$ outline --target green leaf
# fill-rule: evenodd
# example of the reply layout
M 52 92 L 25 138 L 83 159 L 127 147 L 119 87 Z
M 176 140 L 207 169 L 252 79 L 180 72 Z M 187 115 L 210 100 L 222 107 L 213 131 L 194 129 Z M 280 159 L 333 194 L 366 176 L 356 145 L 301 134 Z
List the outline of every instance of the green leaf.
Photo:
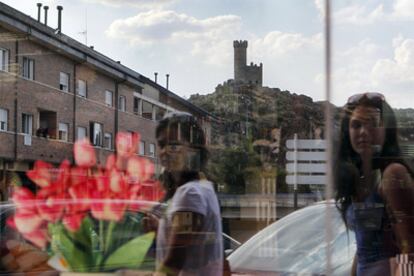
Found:
M 123 220 L 117 223 L 112 231 L 109 244 L 107 247 L 109 253 L 114 252 L 115 250 L 136 237 L 143 234 L 142 225 L 142 220 L 143 214 L 138 213 L 130 213 L 126 212 L 124 216 Z
M 153 242 L 155 235 L 154 231 L 146 234 L 137 237 L 121 246 L 113 253 L 107 258 L 103 266 L 104 270 L 110 270 L 118 268 L 139 268 L 145 259 L 147 253 Z
M 97 270 L 98 271 L 103 259 L 103 251 L 101 247 L 100 241 L 100 237 L 95 229 L 91 228 L 90 235 L 91 246 L 89 251 L 92 261 L 96 271 Z
M 88 253 L 83 250 L 81 250 L 69 236 L 66 230 L 62 224 L 55 224 L 49 226 L 49 230 L 51 230 L 52 240 L 52 249 L 59 253 L 63 256 L 70 266 L 71 270 L 76 271 L 83 272 L 91 270 L 91 262 Z
M 94 231 L 93 227 L 93 223 L 89 217 L 85 217 L 82 222 L 81 227 L 75 232 L 69 232 L 68 230 L 68 233 L 72 239 L 73 240 L 85 247 L 85 250 L 90 250 L 91 246 L 91 240 L 92 232 Z

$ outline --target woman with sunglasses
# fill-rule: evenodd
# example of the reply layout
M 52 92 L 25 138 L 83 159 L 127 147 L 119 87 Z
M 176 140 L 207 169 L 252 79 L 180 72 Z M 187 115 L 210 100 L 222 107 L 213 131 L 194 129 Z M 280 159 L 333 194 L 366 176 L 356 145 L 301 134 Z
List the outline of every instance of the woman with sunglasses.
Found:
M 354 262 L 354 273 L 359 276 L 364 275 L 392 275 L 391 258 L 401 254 L 411 257 L 409 253 L 414 253 L 414 226 L 413 222 L 414 208 L 414 200 L 413 171 L 402 158 L 398 143 L 396 118 L 392 109 L 387 103 L 383 95 L 378 93 L 364 93 L 351 96 L 343 109 L 340 128 L 339 143 L 335 167 L 336 199 L 337 206 L 347 227 L 356 233 L 357 251 Z
M 155 132 L 159 147 L 159 158 L 164 171 L 162 175 L 163 181 L 166 191 L 165 201 L 168 206 L 165 214 L 159 222 L 157 237 L 157 270 L 165 275 L 223 275 L 223 251 L 220 207 L 212 183 L 204 179 L 203 169 L 207 160 L 207 153 L 204 133 L 197 121 L 191 114 L 180 112 L 168 113 L 160 122 Z

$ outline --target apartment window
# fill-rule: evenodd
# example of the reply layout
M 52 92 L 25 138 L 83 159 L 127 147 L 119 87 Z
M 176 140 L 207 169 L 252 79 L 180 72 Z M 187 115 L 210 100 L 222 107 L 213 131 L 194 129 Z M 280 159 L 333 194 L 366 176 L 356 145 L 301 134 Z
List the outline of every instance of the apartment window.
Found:
M 145 141 L 140 141 L 139 148 L 139 154 L 141 155 L 145 155 Z
M 85 127 L 77 127 L 77 140 L 83 139 L 83 138 L 87 137 L 87 131 Z
M 110 91 L 106 90 L 105 93 L 105 103 L 107 106 L 111 106 L 112 108 L 113 104 L 113 93 Z
M 78 95 L 83 97 L 87 97 L 87 85 L 86 81 L 82 80 L 77 80 L 77 93 Z
M 125 112 L 126 110 L 126 97 L 124 96 L 119 96 L 118 109 L 121 111 Z
M 91 143 L 95 146 L 102 146 L 103 140 L 103 128 L 102 124 L 94 122 L 91 122 L 90 125 L 90 139 Z
M 153 104 L 150 103 L 146 101 L 142 101 L 142 116 L 145 118 L 152 120 L 153 118 Z
M 64 141 L 68 141 L 68 128 L 69 128 L 68 124 L 64 123 L 59 123 L 58 135 L 58 139 Z
M 157 121 L 161 120 L 164 116 L 166 113 L 166 109 L 156 106 L 155 105 L 156 119 Z
M 4 71 L 8 71 L 9 65 L 9 51 L 5 49 L 0 48 L 0 70 Z
M 112 134 L 110 133 L 105 133 L 104 138 L 104 147 L 107 149 L 112 149 Z
M 34 60 L 26 57 L 24 57 L 23 60 L 23 77 L 30 80 L 34 80 Z
M 61 72 L 60 73 L 60 82 L 59 89 L 63 91 L 68 92 L 69 90 L 69 74 Z
M 8 127 L 8 110 L 0 108 L 0 131 L 7 131 Z
M 151 143 L 149 146 L 149 156 L 154 157 L 155 157 L 155 144 Z
M 142 111 L 141 99 L 136 97 L 134 97 L 133 110 L 134 114 L 139 115 L 141 115 Z
M 29 114 L 24 114 L 23 112 L 22 117 L 22 133 L 30 135 L 32 135 L 33 123 L 33 116 Z
M 36 135 L 40 137 L 56 139 L 57 127 L 58 126 L 57 119 L 57 113 L 53 111 L 41 110 L 39 110 L 39 127 L 36 131 Z

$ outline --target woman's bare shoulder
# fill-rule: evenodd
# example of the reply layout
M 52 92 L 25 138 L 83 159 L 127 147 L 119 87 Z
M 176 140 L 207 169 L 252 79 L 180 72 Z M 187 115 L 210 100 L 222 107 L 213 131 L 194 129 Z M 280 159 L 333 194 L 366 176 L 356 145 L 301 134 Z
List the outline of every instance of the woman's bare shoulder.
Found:
M 411 175 L 409 172 L 408 168 L 404 165 L 400 163 L 393 163 L 389 165 L 388 165 L 384 171 L 383 176 L 383 184 L 384 188 L 392 188 L 392 187 L 396 188 L 395 184 L 396 185 L 401 188 L 403 186 L 413 185 L 413 180 Z
M 394 162 L 396 163 L 392 163 L 385 168 L 383 175 L 385 177 L 391 177 L 404 178 L 408 175 L 409 177 L 409 172 L 406 166 L 400 163 Z

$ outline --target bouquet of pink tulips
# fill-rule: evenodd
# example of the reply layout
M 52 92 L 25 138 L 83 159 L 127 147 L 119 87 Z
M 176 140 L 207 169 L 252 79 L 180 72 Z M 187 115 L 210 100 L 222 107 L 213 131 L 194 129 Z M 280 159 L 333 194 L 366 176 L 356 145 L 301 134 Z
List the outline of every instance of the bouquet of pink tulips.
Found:
M 44 161 L 37 161 L 33 169 L 27 172 L 27 176 L 37 185 L 36 193 L 24 187 L 14 187 L 12 199 L 16 206 L 15 214 L 8 221 L 8 225 L 16 229 L 27 240 L 41 249 L 48 250 L 52 258 L 59 260 L 59 266 L 69 271 L 87 272 L 92 271 L 111 271 L 122 268 L 139 268 L 142 264 L 155 236 L 154 232 L 144 233 L 142 225 L 143 214 L 152 207 L 151 203 L 156 202 L 163 196 L 163 191 L 157 181 L 153 180 L 154 166 L 148 159 L 136 155 L 140 134 L 126 133 L 119 133 L 116 138 L 116 153 L 108 157 L 105 168 L 97 167 L 94 149 L 87 139 L 77 141 L 74 146 L 75 167 L 68 161 L 63 161 L 57 169 Z

